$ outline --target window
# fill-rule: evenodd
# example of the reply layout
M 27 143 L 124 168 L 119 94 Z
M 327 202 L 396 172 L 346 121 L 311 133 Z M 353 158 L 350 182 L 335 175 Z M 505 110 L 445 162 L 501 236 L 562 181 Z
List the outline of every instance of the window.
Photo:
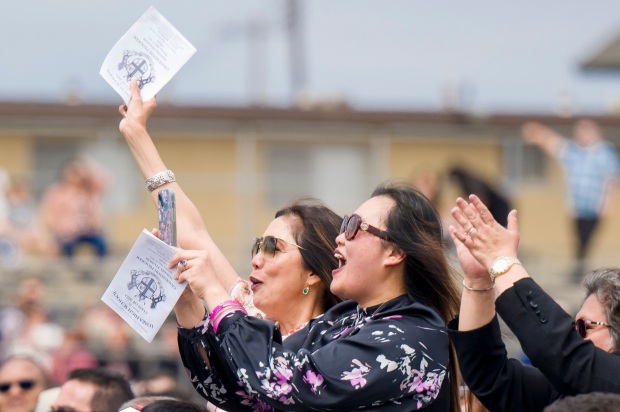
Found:
M 267 173 L 265 185 L 271 207 L 279 208 L 285 205 L 295 198 L 302 196 L 310 196 L 318 198 L 324 202 L 331 208 L 341 213 L 347 212 L 356 207 L 369 197 L 370 193 L 367 189 L 369 178 L 368 156 L 366 147 L 355 145 L 346 145 L 340 146 L 322 145 L 284 144 L 278 142 L 269 147 L 267 151 Z

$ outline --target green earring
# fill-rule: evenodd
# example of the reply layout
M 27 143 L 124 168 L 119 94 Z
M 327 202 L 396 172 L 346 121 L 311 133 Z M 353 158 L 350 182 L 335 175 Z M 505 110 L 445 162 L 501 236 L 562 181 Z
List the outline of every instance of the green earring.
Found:
M 302 290 L 304 291 L 302 291 L 304 295 L 307 295 L 308 294 L 310 289 L 309 286 L 307 286 Z

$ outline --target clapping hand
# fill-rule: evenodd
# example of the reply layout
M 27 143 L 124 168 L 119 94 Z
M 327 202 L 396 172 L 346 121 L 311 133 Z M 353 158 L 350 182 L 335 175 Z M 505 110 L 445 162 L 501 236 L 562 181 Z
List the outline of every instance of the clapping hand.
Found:
M 476 195 L 469 195 L 470 203 L 461 198 L 456 199 L 457 206 L 452 209 L 451 213 L 457 223 L 449 227 L 449 231 L 457 249 L 457 255 L 465 274 L 466 280 L 477 281 L 489 279 L 488 270 L 495 259 L 500 256 L 517 256 L 518 247 L 520 236 L 518 231 L 517 212 L 513 209 L 508 216 L 508 224 L 506 229 L 495 220 L 488 209 Z

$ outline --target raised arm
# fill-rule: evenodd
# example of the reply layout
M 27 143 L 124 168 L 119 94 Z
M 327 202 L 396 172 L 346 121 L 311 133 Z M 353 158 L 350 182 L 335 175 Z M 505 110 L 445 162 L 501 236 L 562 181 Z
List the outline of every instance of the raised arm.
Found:
M 450 211 L 456 222 L 456 226 L 450 226 L 449 230 L 457 249 L 457 253 L 463 272 L 463 292 L 459 317 L 459 330 L 466 331 L 481 327 L 489 323 L 495 315 L 495 290 L 501 294 L 507 289 L 513 286 L 514 282 L 529 276 L 521 265 L 513 265 L 505 273 L 492 279 L 489 270 L 497 257 L 517 257 L 519 237 L 516 209 L 509 213 L 507 229 L 497 223 L 489 211 L 476 195 L 470 195 L 470 203 L 461 198 L 457 198 L 457 206 Z
M 525 142 L 529 144 L 533 144 L 539 147 L 548 155 L 554 158 L 558 156 L 559 152 L 565 141 L 565 138 L 552 129 L 537 122 L 527 122 L 522 127 L 522 137 Z
M 617 371 L 620 366 L 620 357 L 597 348 L 591 341 L 583 340 L 574 328 L 573 319 L 546 293 L 530 277 L 521 265 L 516 264 L 503 274 L 495 278 L 495 287 L 498 293 L 495 303 L 495 309 L 519 340 L 525 353 L 551 384 L 565 396 L 596 391 L 620 393 L 620 381 L 617 377 Z M 460 198 L 452 212 L 458 227 L 451 227 L 450 232 L 457 241 L 457 246 L 466 248 L 486 270 L 490 269 L 495 259 L 501 256 L 515 257 L 519 240 L 515 211 L 511 212 L 507 230 L 495 222 L 486 208 L 475 195 L 471 195 L 469 204 Z M 458 331 L 467 331 L 485 326 L 494 310 L 491 299 L 480 291 L 464 290 Z M 465 280 L 483 279 L 482 270 L 472 271 L 464 264 Z M 487 283 L 475 284 L 477 289 L 485 289 L 491 286 L 487 279 Z M 474 318 L 476 313 L 482 313 L 483 317 L 478 320 Z M 463 256 L 468 256 L 462 251 Z
M 495 304 L 496 292 L 503 293 L 518 280 L 528 276 L 520 265 L 514 265 L 504 274 L 492 279 L 488 269 L 498 256 L 516 256 L 519 239 L 516 210 L 509 213 L 507 229 L 500 225 L 493 219 L 485 205 L 475 196 L 470 196 L 471 205 L 460 197 L 451 212 L 457 225 L 448 227 L 456 247 L 457 255 L 463 271 L 463 290 L 459 318 L 449 323 L 448 330 L 455 347 L 462 375 L 467 385 L 483 404 L 491 410 L 510 410 L 521 411 L 540 410 L 558 396 L 545 376 L 536 369 L 522 365 L 519 361 L 508 358 L 497 318 Z
M 143 102 L 140 96 L 140 91 L 135 80 L 131 81 L 131 98 L 128 106 L 121 105 L 119 111 L 123 117 L 119 125 L 119 130 L 127 142 L 133 156 L 145 179 L 168 169 L 162 159 L 146 128 L 146 123 L 156 106 L 156 99 L 151 99 Z M 169 187 L 173 189 L 176 195 L 178 242 L 183 248 L 208 250 L 219 280 L 225 288 L 230 288 L 238 278 L 232 266 L 219 249 L 211 237 L 198 210 L 176 181 L 161 185 L 161 189 Z M 189 300 L 190 296 L 185 293 L 179 304 L 190 304 L 195 310 L 185 313 L 190 315 L 186 317 L 177 311 L 177 320 L 185 327 L 191 328 L 203 318 L 204 310 L 200 302 L 194 298 Z M 154 204 L 157 207 L 157 189 L 150 193 Z

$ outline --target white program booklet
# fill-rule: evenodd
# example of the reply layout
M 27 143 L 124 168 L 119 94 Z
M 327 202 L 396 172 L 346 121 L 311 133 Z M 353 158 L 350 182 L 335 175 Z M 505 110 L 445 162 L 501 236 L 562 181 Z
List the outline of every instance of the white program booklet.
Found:
M 168 269 L 168 262 L 176 252 L 174 248 L 163 242 L 144 228 L 101 299 L 118 314 L 147 341 L 151 342 L 170 313 L 186 286 L 185 282 L 180 284 L 172 278 L 177 269 Z
M 142 99 L 147 100 L 156 95 L 161 89 L 191 57 L 196 51 L 193 45 L 164 18 L 155 8 L 150 7 L 130 29 L 124 34 L 107 55 L 100 70 L 100 75 L 118 92 L 125 102 L 129 103 L 130 95 L 129 83 L 131 79 L 135 78 L 140 86 Z

